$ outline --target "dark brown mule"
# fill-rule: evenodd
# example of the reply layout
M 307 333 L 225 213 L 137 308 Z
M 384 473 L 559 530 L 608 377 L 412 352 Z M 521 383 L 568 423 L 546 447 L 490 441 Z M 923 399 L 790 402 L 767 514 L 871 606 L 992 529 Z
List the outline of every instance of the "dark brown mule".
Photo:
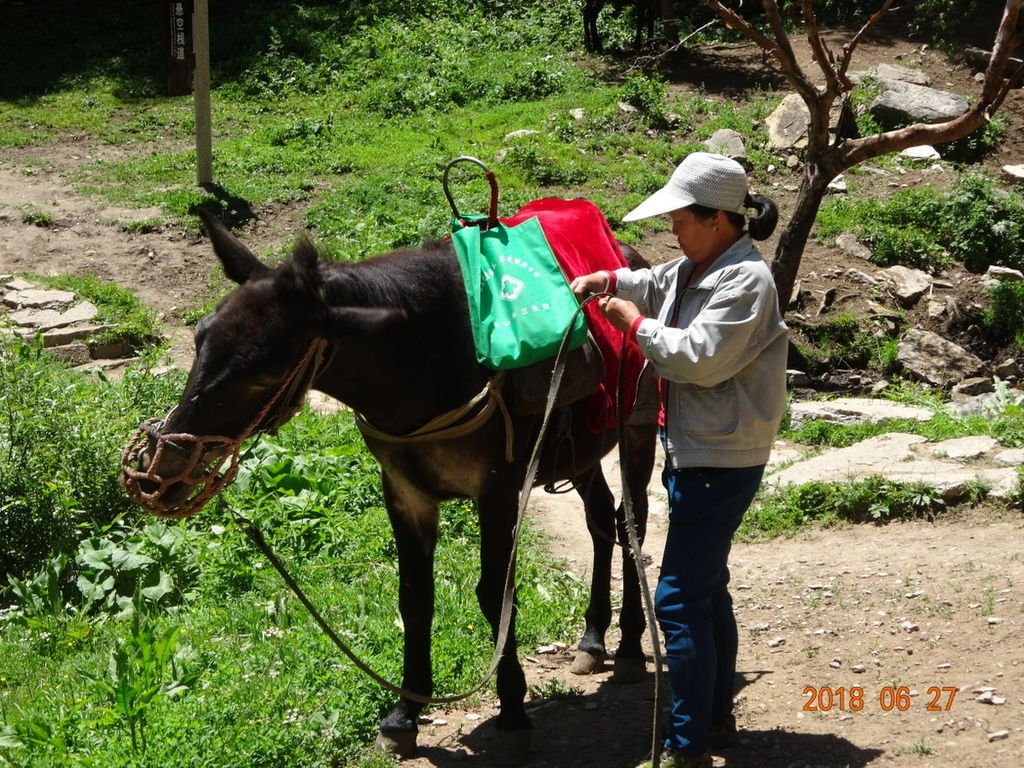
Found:
M 506 419 L 499 407 L 472 432 L 450 438 L 396 443 L 377 434 L 406 435 L 483 393 L 493 373 L 476 362 L 462 278 L 451 244 L 437 243 L 348 264 L 322 263 L 309 239 L 300 238 L 291 257 L 272 269 L 263 264 L 212 215 L 202 215 L 225 274 L 240 285 L 196 329 L 196 357 L 179 404 L 164 422 L 151 425 L 130 463 L 159 482 L 139 481 L 138 493 L 161 491 L 160 507 L 176 517 L 193 511 L 186 501 L 208 464 L 217 465 L 248 432 L 274 429 L 296 411 L 307 384 L 351 406 L 373 429 L 363 428 L 366 445 L 380 462 L 384 497 L 396 541 L 399 563 L 399 607 L 404 627 L 403 687 L 426 696 L 433 692 L 430 639 L 434 599 L 433 560 L 438 531 L 439 501 L 469 497 L 478 501 L 481 537 L 481 576 L 476 590 L 480 606 L 496 637 L 521 485 L 541 417 L 513 413 Z M 598 462 L 616 443 L 615 429 L 596 435 L 586 429 L 583 401 L 569 407 L 575 452 L 543 448 L 537 484 L 572 478 L 583 500 L 595 548 L 590 600 L 575 670 L 584 674 L 600 668 L 606 656 L 605 634 L 611 622 L 610 571 L 617 530 L 622 541 L 622 509 L 617 509 Z M 495 678 L 501 709 L 495 725 L 508 742 L 499 748 L 505 761 L 523 760 L 528 750 L 530 722 L 524 708 L 526 681 L 517 657 L 514 624 Z M 635 568 L 625 552 L 621 642 L 615 654 L 616 674 L 636 678 L 645 664 L 640 640 L 645 626 Z M 653 469 L 656 426 L 629 425 L 628 478 L 641 536 L 647 517 L 646 490 Z M 381 742 L 404 757 L 415 752 L 419 704 L 401 698 L 381 723 Z M 512 461 L 506 459 L 506 435 L 511 433 Z M 163 477 L 187 480 L 164 483 Z

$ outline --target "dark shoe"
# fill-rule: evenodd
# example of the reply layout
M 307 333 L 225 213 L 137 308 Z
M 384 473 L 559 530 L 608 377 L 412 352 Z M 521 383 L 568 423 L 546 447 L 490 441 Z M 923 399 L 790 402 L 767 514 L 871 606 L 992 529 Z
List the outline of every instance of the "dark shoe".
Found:
M 661 754 L 660 766 L 663 768 L 713 768 L 713 761 L 710 752 L 706 751 L 702 754 L 697 756 L 688 756 L 667 750 Z M 653 764 L 653 760 L 648 760 L 636 767 L 639 768 L 650 768 Z
M 735 716 L 730 713 L 712 726 L 709 735 L 709 746 L 713 749 L 724 749 L 735 745 L 738 741 L 738 733 Z

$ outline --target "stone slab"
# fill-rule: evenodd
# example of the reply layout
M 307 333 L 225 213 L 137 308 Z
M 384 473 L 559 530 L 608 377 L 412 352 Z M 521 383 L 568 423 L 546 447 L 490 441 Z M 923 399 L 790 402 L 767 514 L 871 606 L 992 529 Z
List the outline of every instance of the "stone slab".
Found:
M 11 291 L 6 294 L 3 299 L 4 303 L 17 309 L 28 308 L 59 308 L 71 304 L 76 298 L 75 294 L 69 291 L 37 289 L 29 287 L 28 289 Z
M 791 405 L 790 412 L 793 425 L 797 426 L 806 421 L 818 419 L 838 424 L 848 424 L 864 422 L 878 423 L 885 420 L 898 419 L 909 419 L 917 421 L 928 421 L 934 414 L 932 410 L 925 408 L 869 398 L 841 398 L 836 400 L 795 402 Z
M 998 441 L 993 437 L 979 435 L 945 440 L 935 444 L 930 453 L 936 457 L 943 457 L 956 460 L 966 460 L 978 458 L 999 447 Z

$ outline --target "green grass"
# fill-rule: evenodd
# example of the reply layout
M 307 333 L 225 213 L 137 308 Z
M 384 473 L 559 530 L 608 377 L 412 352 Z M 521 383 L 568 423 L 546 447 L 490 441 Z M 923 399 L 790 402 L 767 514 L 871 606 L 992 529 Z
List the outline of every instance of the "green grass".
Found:
M 5 551 L 4 570 L 20 573 L 0 595 L 0 605 L 15 599 L 20 608 L 0 619 L 0 656 L 5 660 L 0 681 L 0 761 L 16 766 L 73 765 L 354 765 L 365 760 L 364 749 L 392 698 L 338 654 L 227 515 L 228 504 L 254 519 L 329 620 L 369 663 L 390 679 L 400 679 L 402 643 L 397 608 L 396 551 L 380 492 L 377 465 L 365 449 L 349 413 L 321 417 L 304 410 L 273 438 L 259 439 L 246 454 L 237 482 L 205 510 L 181 526 L 141 518 L 117 487 L 117 452 L 140 415 L 163 412 L 181 386 L 180 377 L 154 377 L 143 369 L 131 370 L 123 382 L 98 382 L 60 368 L 25 344 L 3 347 L 3 370 L 22 385 L 3 388 L 0 412 L 0 478 L 4 498 L 25 501 L 2 507 L 3 542 L 40 541 L 39 552 Z M 490 630 L 477 607 L 479 532 L 474 505 L 464 502 L 444 505 L 435 570 L 437 599 L 433 648 L 436 689 L 444 694 L 466 689 L 481 676 L 491 655 Z M 572 640 L 581 628 L 585 586 L 561 565 L 542 556 L 534 533 L 524 532 L 518 564 L 518 635 L 523 648 Z M 116 691 L 132 692 L 130 707 Z
M 1018 268 L 1024 265 L 1024 199 L 1018 194 L 1003 191 L 996 184 L 977 175 L 968 174 L 961 177 L 949 194 L 930 187 L 898 191 L 886 200 L 838 199 L 824 203 L 818 219 L 818 235 L 828 240 L 844 232 L 851 232 L 871 248 L 873 261 L 881 266 L 900 264 L 919 268 L 934 273 L 956 260 L 975 272 L 983 272 L 990 264 Z
M 746 541 L 766 539 L 793 534 L 810 525 L 833 525 L 841 522 L 860 523 L 882 523 L 897 519 L 913 519 L 933 516 L 945 506 L 940 494 L 928 484 L 904 484 L 877 477 L 852 482 L 838 483 L 816 481 L 798 485 L 790 485 L 776 490 L 763 488 L 745 516 L 737 533 L 738 539 Z

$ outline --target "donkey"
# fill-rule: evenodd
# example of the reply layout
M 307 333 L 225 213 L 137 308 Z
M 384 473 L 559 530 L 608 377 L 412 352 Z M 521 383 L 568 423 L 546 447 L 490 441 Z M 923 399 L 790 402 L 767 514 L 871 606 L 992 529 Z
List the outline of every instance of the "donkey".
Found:
M 226 455 L 236 463 L 239 442 L 251 433 L 276 429 L 297 411 L 309 386 L 336 398 L 354 409 L 367 446 L 380 464 L 383 495 L 397 546 L 400 612 L 404 628 L 403 688 L 425 697 L 433 692 L 430 639 L 434 601 L 433 558 L 438 535 L 439 501 L 455 498 L 476 498 L 480 521 L 480 578 L 475 592 L 496 639 L 521 487 L 541 417 L 489 406 L 497 390 L 492 373 L 476 361 L 463 281 L 451 242 L 438 242 L 345 264 L 323 260 L 309 237 L 299 237 L 290 256 L 273 269 L 262 263 L 211 213 L 200 213 L 225 274 L 238 285 L 195 329 L 196 356 L 179 403 L 166 420 L 149 425 L 138 450 L 126 453 L 123 472 L 140 477 L 132 497 L 158 514 L 177 517 L 192 513 L 213 494 L 188 500 L 197 485 L 208 481 L 214 493 L 234 475 L 230 471 L 213 478 Z M 536 484 L 571 479 L 583 501 L 594 546 L 594 562 L 589 605 L 573 671 L 584 675 L 602 669 L 606 658 L 605 635 L 611 621 L 610 572 L 615 540 L 624 541 L 622 508 L 617 509 L 598 461 L 616 444 L 616 428 L 594 434 L 584 423 L 583 400 L 557 408 L 574 442 L 574 451 L 559 450 L 550 439 L 542 446 Z M 511 627 L 495 677 L 501 711 L 495 722 L 502 761 L 521 762 L 529 751 L 530 722 L 524 707 L 527 685 L 516 652 L 513 609 Z M 622 638 L 614 656 L 614 676 L 638 680 L 646 670 L 641 640 L 645 625 L 635 567 L 624 548 L 624 592 L 620 620 Z M 653 469 L 657 427 L 652 423 L 630 423 L 625 430 L 629 449 L 624 461 L 641 538 L 647 518 L 646 490 Z M 401 697 L 381 722 L 377 745 L 404 758 L 415 753 L 418 715 L 424 704 Z M 390 437 L 410 434 L 483 395 L 474 428 L 466 432 L 404 442 Z M 644 262 L 628 248 L 635 269 Z
M 632 6 L 634 14 L 634 49 L 639 52 L 645 40 L 651 40 L 654 35 L 654 27 L 657 14 L 662 7 L 662 0 L 612 0 L 611 4 L 616 14 L 620 14 L 627 7 Z M 585 0 L 582 11 L 584 31 L 584 42 L 587 50 L 594 53 L 603 53 L 603 43 L 597 26 L 597 22 L 600 14 L 606 4 L 606 0 Z

